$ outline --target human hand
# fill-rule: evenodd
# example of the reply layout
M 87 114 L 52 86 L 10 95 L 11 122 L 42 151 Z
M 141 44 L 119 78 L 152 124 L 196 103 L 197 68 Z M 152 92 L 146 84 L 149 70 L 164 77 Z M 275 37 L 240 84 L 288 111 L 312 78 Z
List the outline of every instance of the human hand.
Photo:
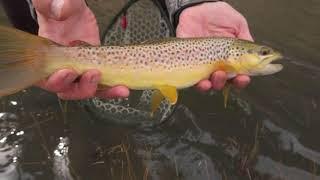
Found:
M 37 13 L 39 28 L 39 36 L 45 37 L 60 44 L 68 46 L 72 42 L 78 41 L 78 40 L 86 42 L 93 45 L 100 45 L 99 32 L 95 16 L 86 5 L 84 0 L 32 0 Z M 76 71 L 69 69 L 63 69 L 52 74 L 48 79 L 38 83 L 38 86 L 48 91 L 56 93 L 61 98 L 67 100 L 77 100 L 89 98 L 96 96 L 103 98 L 109 98 L 126 97 L 130 94 L 128 88 L 121 86 L 114 87 L 102 90 L 97 90 L 98 82 L 100 81 L 101 75 L 99 71 L 95 70 L 89 70 L 80 76 Z
M 176 32 L 177 37 L 203 37 L 208 36 L 227 37 L 231 37 L 243 39 L 253 41 L 246 19 L 238 12 L 234 9 L 228 4 L 224 2 L 210 2 L 208 3 L 202 3 L 202 4 L 187 8 L 180 14 L 179 21 Z M 198 83 L 196 87 L 202 91 L 206 91 L 210 89 L 220 90 L 224 87 L 227 80 L 227 74 L 222 71 L 217 71 L 212 74 L 209 80 L 203 80 Z M 232 84 L 236 87 L 240 89 L 246 87 L 249 83 L 251 79 L 247 76 L 243 75 L 239 75 L 232 79 Z

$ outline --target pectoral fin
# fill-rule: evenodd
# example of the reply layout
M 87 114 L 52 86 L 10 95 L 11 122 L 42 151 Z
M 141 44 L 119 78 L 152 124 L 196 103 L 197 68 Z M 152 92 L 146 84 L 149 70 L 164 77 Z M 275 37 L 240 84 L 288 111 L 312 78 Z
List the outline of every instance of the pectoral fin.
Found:
M 231 86 L 231 84 L 227 83 L 223 89 L 223 93 L 222 91 L 224 99 L 224 106 L 226 109 L 227 105 L 228 99 Z
M 151 112 L 152 116 L 153 114 L 158 108 L 159 107 L 162 100 L 167 99 L 170 103 L 171 104 L 175 104 L 177 101 L 178 95 L 176 87 L 168 86 L 158 86 L 160 87 L 156 87 L 156 91 L 153 93 L 151 101 Z
M 161 86 L 157 88 L 161 93 L 171 104 L 175 104 L 177 101 L 178 95 L 176 87 L 170 86 Z

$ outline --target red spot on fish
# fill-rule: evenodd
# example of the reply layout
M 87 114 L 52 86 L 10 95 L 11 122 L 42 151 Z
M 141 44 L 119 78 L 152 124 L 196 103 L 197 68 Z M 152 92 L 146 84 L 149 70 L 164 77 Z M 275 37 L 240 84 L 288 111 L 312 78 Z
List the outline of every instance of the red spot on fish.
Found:
M 123 15 L 121 19 L 121 26 L 123 30 L 126 30 L 127 26 L 127 16 L 125 15 Z

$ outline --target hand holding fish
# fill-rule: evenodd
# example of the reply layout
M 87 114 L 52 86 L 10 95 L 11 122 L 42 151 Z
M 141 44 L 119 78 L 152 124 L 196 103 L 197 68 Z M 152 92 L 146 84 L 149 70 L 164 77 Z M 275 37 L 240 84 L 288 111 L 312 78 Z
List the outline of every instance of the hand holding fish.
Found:
M 210 2 L 208 3 L 203 3 L 199 5 L 187 8 L 180 14 L 179 21 L 176 32 L 178 37 L 200 37 L 205 36 L 226 37 L 230 37 L 248 40 L 253 42 L 246 19 L 238 12 L 234 9 L 228 4 L 224 2 Z M 221 71 L 216 71 L 218 72 L 213 73 L 210 80 L 203 80 L 197 84 L 197 88 L 202 91 L 205 91 L 211 89 L 220 90 L 224 87 L 227 80 L 227 76 L 225 72 Z M 249 76 L 239 75 L 232 80 L 233 85 L 238 88 L 244 88 L 249 84 L 250 80 Z
M 39 36 L 45 37 L 63 45 L 68 45 L 72 42 L 79 40 L 86 42 L 93 45 L 100 45 L 99 32 L 95 17 L 90 9 L 85 4 L 84 0 L 32 0 L 37 12 L 39 27 Z M 57 93 L 60 98 L 69 100 L 73 100 L 89 98 L 95 96 L 106 98 L 126 97 L 129 95 L 129 91 L 126 87 L 120 86 L 115 87 L 104 90 L 97 91 L 97 86 L 101 76 L 100 72 L 96 70 L 90 70 L 79 76 L 76 71 L 69 69 L 62 69 L 64 70 L 57 71 L 46 80 L 38 84 L 42 88 L 52 92 Z M 75 80 L 79 79 L 79 81 Z
M 99 32 L 95 17 L 83 0 L 33 0 L 38 15 L 39 31 L 39 35 L 50 39 L 61 44 L 66 45 L 75 40 L 79 40 L 87 42 L 94 45 L 100 45 Z M 252 40 L 246 21 L 241 15 L 230 6 L 223 2 L 218 2 L 214 3 L 204 3 L 200 5 L 188 8 L 181 13 L 180 22 L 177 28 L 177 37 L 183 37 L 212 36 L 220 36 L 237 37 L 245 39 Z M 97 96 L 106 98 L 125 97 L 129 95 L 129 91 L 126 87 L 120 86 L 101 91 L 97 91 L 97 84 L 100 79 L 100 73 L 95 70 L 90 70 L 80 76 L 74 71 L 70 69 L 65 69 L 57 72 L 50 76 L 47 80 L 40 83 L 39 86 L 49 91 L 57 93 L 60 98 L 67 99 L 83 99 Z M 197 86 L 199 89 L 204 91 L 212 88 L 216 90 L 221 90 L 224 86 L 227 79 L 226 73 L 222 71 L 216 71 L 211 77 L 211 81 L 207 80 L 200 81 Z M 244 88 L 251 79 L 247 76 L 240 75 L 233 79 L 233 84 L 239 88 Z M 191 24 L 195 28 L 189 28 Z M 76 78 L 80 81 L 75 82 Z

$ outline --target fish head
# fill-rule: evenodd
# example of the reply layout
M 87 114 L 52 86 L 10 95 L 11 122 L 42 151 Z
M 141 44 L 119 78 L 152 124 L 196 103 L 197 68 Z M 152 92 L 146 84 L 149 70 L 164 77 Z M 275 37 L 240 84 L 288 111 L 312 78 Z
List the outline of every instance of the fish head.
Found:
M 245 74 L 251 76 L 257 76 L 268 75 L 276 73 L 282 70 L 283 68 L 284 67 L 280 64 L 275 64 L 274 62 L 279 60 L 283 57 L 281 53 L 268 46 L 260 45 L 247 41 L 238 41 L 232 46 L 234 46 L 231 51 L 233 50 L 235 52 L 231 52 L 231 55 L 236 62 L 237 66 L 238 72 L 239 73 Z

